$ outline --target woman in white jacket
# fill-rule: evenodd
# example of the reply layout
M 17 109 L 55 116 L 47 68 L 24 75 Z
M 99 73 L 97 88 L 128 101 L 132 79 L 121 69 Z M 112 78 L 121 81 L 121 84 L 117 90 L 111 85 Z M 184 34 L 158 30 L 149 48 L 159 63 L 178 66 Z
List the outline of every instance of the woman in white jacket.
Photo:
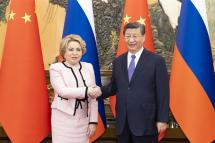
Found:
M 86 44 L 80 36 L 76 35 L 69 35 L 62 39 L 60 49 L 60 53 L 64 58 L 64 62 L 55 63 L 50 66 L 50 80 L 55 92 L 55 96 L 52 105 L 52 116 L 51 120 L 52 130 L 52 139 L 53 143 L 88 143 L 91 136 L 95 133 L 97 121 L 98 108 L 98 104 L 95 98 L 101 94 L 100 88 L 96 86 L 94 73 L 93 66 L 89 63 L 84 62 L 80 62 L 81 57 L 86 51 Z

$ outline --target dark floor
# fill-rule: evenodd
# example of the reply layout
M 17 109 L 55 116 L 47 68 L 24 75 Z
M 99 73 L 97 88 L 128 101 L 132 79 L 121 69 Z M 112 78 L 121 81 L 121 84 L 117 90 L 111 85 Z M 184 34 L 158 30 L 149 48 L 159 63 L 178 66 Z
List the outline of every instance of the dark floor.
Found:
M 162 141 L 159 143 L 190 143 L 187 141 Z M 101 141 L 93 142 L 95 143 L 118 143 L 116 141 L 108 140 L 105 141 L 105 140 Z M 10 141 L 6 140 L 0 140 L 0 143 L 12 143 Z M 51 143 L 51 141 L 49 140 L 45 140 L 47 141 L 43 141 L 42 143 Z
M 186 141 L 161 141 L 163 142 L 159 142 L 162 143 L 190 143 Z M 108 140 L 104 141 L 98 141 L 93 143 L 118 143 L 116 141 Z M 0 143 L 12 143 L 10 141 L 6 140 L 0 140 Z M 49 140 L 47 140 L 43 142 L 41 143 L 51 143 L 51 141 Z

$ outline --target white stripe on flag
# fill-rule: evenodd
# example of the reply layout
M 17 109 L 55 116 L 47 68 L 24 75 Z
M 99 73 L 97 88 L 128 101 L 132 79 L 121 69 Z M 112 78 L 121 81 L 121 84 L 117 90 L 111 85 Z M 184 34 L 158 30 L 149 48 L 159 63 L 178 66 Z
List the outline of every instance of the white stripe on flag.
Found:
M 205 0 L 191 0 L 194 5 L 198 11 L 202 18 L 207 29 L 208 34 L 209 33 L 208 24 L 207 15 L 206 11 L 206 7 Z
M 95 31 L 94 20 L 93 9 L 92 0 L 77 0 L 79 4 L 85 13 L 86 17 L 87 15 L 88 21 L 89 21 L 94 34 L 95 39 L 96 38 Z

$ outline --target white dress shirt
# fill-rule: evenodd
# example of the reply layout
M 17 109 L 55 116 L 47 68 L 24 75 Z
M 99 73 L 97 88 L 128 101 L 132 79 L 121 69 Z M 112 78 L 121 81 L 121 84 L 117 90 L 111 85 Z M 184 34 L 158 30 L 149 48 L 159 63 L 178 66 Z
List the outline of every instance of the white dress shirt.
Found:
M 134 55 L 136 56 L 135 61 L 135 68 L 137 64 L 142 53 L 144 49 L 145 48 L 141 48 L 136 54 L 132 54 L 132 53 L 128 51 L 127 58 L 127 62 L 128 60 L 127 65 L 127 69 L 129 67 L 131 60 L 131 56 Z

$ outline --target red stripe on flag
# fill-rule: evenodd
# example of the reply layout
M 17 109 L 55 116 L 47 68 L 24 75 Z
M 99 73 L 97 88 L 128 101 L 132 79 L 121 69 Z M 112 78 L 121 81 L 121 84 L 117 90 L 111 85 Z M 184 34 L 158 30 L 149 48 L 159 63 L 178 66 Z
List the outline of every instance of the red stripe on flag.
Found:
M 215 133 L 215 126 L 214 122 L 215 116 L 213 107 L 205 91 L 191 70 L 185 62 L 183 58 L 177 48 L 175 48 L 172 65 L 170 81 L 170 106 L 173 114 L 177 121 L 180 125 L 184 132 L 191 142 L 200 143 L 208 143 L 212 141 Z M 183 80 L 186 79 L 186 82 Z

